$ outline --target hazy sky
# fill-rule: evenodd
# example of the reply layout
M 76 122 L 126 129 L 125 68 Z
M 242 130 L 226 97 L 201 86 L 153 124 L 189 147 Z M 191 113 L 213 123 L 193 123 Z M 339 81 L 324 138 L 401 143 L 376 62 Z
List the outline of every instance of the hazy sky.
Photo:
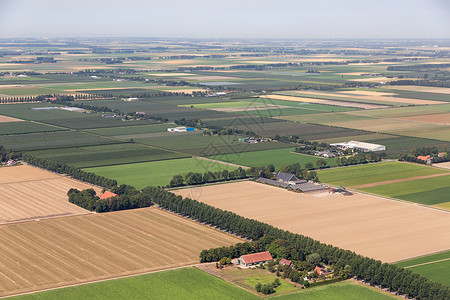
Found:
M 260 0 L 164 0 L 36 0 L 0 0 L 0 37 L 161 37 L 238 38 L 398 38 L 450 38 L 450 0 L 378 0 L 374 1 L 358 0 L 278 0 L 274 1 Z

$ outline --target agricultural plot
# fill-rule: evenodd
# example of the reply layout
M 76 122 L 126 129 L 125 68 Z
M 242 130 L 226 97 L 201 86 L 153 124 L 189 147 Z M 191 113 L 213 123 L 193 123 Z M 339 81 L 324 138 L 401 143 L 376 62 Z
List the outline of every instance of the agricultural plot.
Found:
M 178 190 L 174 193 L 184 196 L 190 197 L 216 207 L 234 212 L 244 217 L 255 219 L 292 232 L 302 234 L 313 238 L 325 243 L 354 251 L 361 254 L 388 262 L 396 261 L 445 250 L 450 248 L 450 240 L 446 237 L 450 235 L 450 215 L 446 212 L 360 193 L 355 193 L 350 196 L 325 192 L 319 193 L 296 193 L 280 188 L 248 181 L 208 186 L 201 187 L 201 192 L 192 193 L 189 188 Z
M 0 123 L 17 122 L 23 121 L 23 120 L 11 117 L 0 115 Z
M 430 205 L 434 205 L 449 202 L 450 188 L 450 174 L 448 175 L 440 176 L 407 181 L 376 185 L 377 186 L 361 188 L 361 190 L 375 194 L 385 196 L 396 198 L 413 202 Z
M 116 144 L 122 142 L 105 137 L 98 136 L 77 131 L 56 131 L 58 132 L 35 133 L 31 134 L 9 135 L 1 137 L 1 144 L 10 149 L 24 151 L 29 150 L 46 149 L 70 147 L 93 145 Z
M 238 137 L 233 135 L 209 136 L 203 136 L 203 134 L 198 132 L 170 133 L 166 132 L 163 134 L 142 134 L 133 136 L 136 142 L 144 144 L 193 155 L 206 156 L 233 153 L 237 153 L 260 150 L 284 148 L 289 147 L 288 144 L 273 142 L 267 142 L 252 144 L 240 142 L 238 141 Z
M 177 159 L 120 165 L 89 168 L 83 169 L 86 171 L 117 180 L 119 184 L 128 184 L 140 189 L 150 185 L 153 186 L 167 186 L 174 175 L 185 175 L 190 172 L 198 172 L 203 173 L 209 171 L 213 172 L 226 170 L 230 171 L 238 168 L 227 164 L 198 158 L 181 158 Z
M 242 240 L 156 208 L 145 208 L 109 213 L 88 215 L 46 220 L 16 224 L 3 225 L 0 232 L 2 253 L 7 254 L 0 257 L 0 262 L 4 266 L 0 271 L 0 296 L 10 295 L 25 292 L 123 276 L 182 266 L 197 263 L 199 254 L 202 249 L 231 245 Z M 177 279 L 176 284 L 181 284 Z
M 0 223 L 4 223 L 47 218 L 52 217 L 65 216 L 91 213 L 82 208 L 67 201 L 67 191 L 71 188 L 83 189 L 94 188 L 97 192 L 101 192 L 99 188 L 47 171 L 34 167 L 26 165 L 21 166 L 5 167 L 0 167 Z
M 25 121 L 18 122 L 10 122 L 0 123 L 0 135 L 21 134 L 33 133 L 44 132 L 50 132 L 67 130 L 67 129 L 59 127 L 42 124 L 33 122 Z
M 172 124 L 153 124 L 149 125 L 144 125 L 128 126 L 120 127 L 104 128 L 92 129 L 84 130 L 87 132 L 104 136 L 115 137 L 122 137 L 125 139 L 133 138 L 133 136 L 139 136 L 140 134 L 157 133 L 166 133 L 168 128 L 174 127 L 178 125 Z
M 450 173 L 445 170 L 416 164 L 397 162 L 382 162 L 363 165 L 345 167 L 319 171 L 318 176 L 322 182 L 339 186 L 339 185 L 348 186 L 358 186 L 368 184 L 376 183 L 389 180 L 396 180 L 420 176 Z
M 304 168 L 306 163 L 312 162 L 316 168 L 316 161 L 322 158 L 313 156 L 296 153 L 293 152 L 296 148 L 285 148 L 281 149 L 266 150 L 246 152 L 209 156 L 208 158 L 251 167 L 255 167 L 266 166 L 272 163 L 277 171 L 282 165 L 298 163 Z M 326 159 L 328 163 L 328 166 L 335 166 L 335 159 Z
M 30 155 L 41 158 L 55 161 L 71 165 L 80 168 L 104 166 L 143 162 L 163 160 L 173 159 L 187 157 L 190 156 L 154 148 L 148 146 L 144 146 L 131 143 L 123 143 L 121 144 L 103 145 L 82 147 L 42 150 L 28 152 Z
M 406 268 L 412 271 L 420 274 L 434 281 L 443 283 L 450 286 L 450 250 L 445 252 L 431 255 L 419 258 L 404 261 L 397 263 L 398 266 Z
M 214 299 L 249 299 L 254 300 L 263 298 L 198 269 L 194 268 L 183 268 L 172 270 L 137 276 L 72 287 L 26 295 L 13 297 L 12 300 L 32 300 L 63 299 L 72 300 L 92 298 L 99 299 L 124 299 L 128 298 L 139 299 L 147 299 L 151 298 L 164 299 L 168 298 L 181 300 Z M 352 300 L 373 300 L 395 299 L 394 297 L 370 287 L 350 281 L 346 281 L 330 285 L 312 288 L 304 291 L 277 296 L 276 299 L 299 299 L 312 300 L 321 299 Z

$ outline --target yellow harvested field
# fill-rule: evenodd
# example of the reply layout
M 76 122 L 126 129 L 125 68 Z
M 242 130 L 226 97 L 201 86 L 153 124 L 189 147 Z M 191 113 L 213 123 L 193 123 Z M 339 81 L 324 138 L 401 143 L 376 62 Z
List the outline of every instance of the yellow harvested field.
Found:
M 21 119 L 19 119 L 7 116 L 1 115 L 0 116 L 0 123 L 11 122 L 15 122 L 24 121 Z
M 235 244 L 243 240 L 154 207 L 146 208 L 99 214 L 95 214 L 4 225 L 0 226 L 0 266 L 0 296 L 10 295 L 25 292 L 123 276 L 188 265 L 198 263 L 201 250 Z
M 160 73 L 154 72 L 156 73 L 148 73 L 147 75 L 163 77 L 171 77 L 176 76 L 174 77 L 183 76 L 191 76 L 195 74 L 185 73 Z
M 87 214 L 91 212 L 69 202 L 68 203 L 67 191 L 71 188 L 83 189 L 92 188 L 100 193 L 100 189 L 94 186 L 71 179 L 67 177 L 34 167 L 26 165 L 21 166 L 7 167 L 0 168 L 0 223 L 4 223 L 39 219 L 52 217 L 73 215 L 80 214 Z
M 450 169 L 450 162 L 441 162 L 443 163 L 439 163 L 433 164 L 433 166 L 447 169 Z
M 392 81 L 396 81 L 397 79 L 390 78 L 384 77 L 373 76 L 371 77 L 366 77 L 354 79 L 347 79 L 350 81 L 370 82 L 383 82 Z
M 212 76 L 193 76 L 188 78 L 191 80 L 206 81 L 223 80 L 228 80 L 241 79 L 237 77 L 225 76 L 218 76 L 214 75 Z
M 316 103 L 320 103 L 324 101 L 326 100 L 324 100 L 311 98 L 297 97 L 292 96 L 276 95 L 261 95 L 260 98 L 265 98 L 278 100 L 295 101 L 301 102 Z
M 368 96 L 390 96 L 397 95 L 394 93 L 390 93 L 373 91 L 365 90 L 349 90 L 347 91 L 338 91 L 337 93 L 357 95 Z
M 450 94 L 450 88 L 436 87 L 416 86 L 394 86 L 390 85 L 385 87 L 386 89 L 403 90 L 421 92 L 435 93 Z
M 177 89 L 165 90 L 161 90 L 165 92 L 179 93 L 183 93 L 192 94 L 194 92 L 201 92 L 205 91 L 205 89 L 193 88 L 189 88 L 185 89 Z
M 450 213 L 412 203 L 401 202 L 371 195 L 356 192 L 350 196 L 325 192 L 315 193 L 296 193 L 276 187 L 249 181 L 242 182 L 201 187 L 201 193 L 196 193 L 197 200 L 222 209 L 231 211 L 245 217 L 255 219 L 292 232 L 302 234 L 332 245 L 351 250 L 357 253 L 387 262 L 392 262 L 450 249 Z M 174 192 L 179 195 L 192 197 L 189 189 L 182 189 Z
M 409 120 L 422 122 L 439 124 L 442 125 L 450 125 L 450 113 L 443 113 L 441 114 L 432 114 L 416 116 L 399 117 L 398 119 Z

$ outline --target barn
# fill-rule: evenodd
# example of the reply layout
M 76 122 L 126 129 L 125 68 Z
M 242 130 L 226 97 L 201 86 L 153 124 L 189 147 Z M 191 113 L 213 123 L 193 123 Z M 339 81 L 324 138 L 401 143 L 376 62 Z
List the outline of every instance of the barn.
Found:
M 260 252 L 251 254 L 243 255 L 238 259 L 238 263 L 241 265 L 248 267 L 266 263 L 270 261 L 274 261 L 269 251 L 264 251 L 266 252 Z

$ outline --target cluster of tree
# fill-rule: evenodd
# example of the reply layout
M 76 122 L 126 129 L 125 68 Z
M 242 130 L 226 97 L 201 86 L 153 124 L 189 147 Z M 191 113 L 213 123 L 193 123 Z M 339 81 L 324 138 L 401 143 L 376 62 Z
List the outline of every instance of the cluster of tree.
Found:
M 131 209 L 146 207 L 153 205 L 148 194 L 142 192 L 137 190 L 133 187 L 128 185 L 122 185 L 111 188 L 111 191 L 119 196 L 106 199 L 101 199 L 98 197 L 93 189 L 88 189 L 80 191 L 76 189 L 70 189 L 67 194 L 69 197 L 69 202 L 73 203 L 81 207 L 91 211 L 95 211 L 98 213 Z
M 422 86 L 441 87 L 450 87 L 450 80 L 446 79 L 438 80 L 429 80 L 423 79 L 425 80 L 403 80 L 389 81 L 388 84 L 391 85 L 415 85 Z
M 259 293 L 261 292 L 262 294 L 267 295 L 275 293 L 275 288 L 282 284 L 281 283 L 279 279 L 277 278 L 271 283 L 266 284 L 262 285 L 259 281 L 255 286 L 255 290 Z
M 32 64 L 51 63 L 55 63 L 58 61 L 51 57 L 39 57 L 35 58 L 34 60 L 34 58 L 27 60 L 16 60 L 8 61 L 8 63 L 13 63 L 28 64 Z
M 314 169 L 314 166 L 312 162 L 309 162 L 305 164 L 305 169 L 302 169 L 300 163 L 296 163 L 283 165 L 280 169 L 281 172 L 294 174 L 296 177 L 301 178 L 308 180 L 312 180 L 319 183 L 319 179 L 316 171 L 307 171 Z M 324 159 L 320 159 L 316 161 L 316 163 L 317 167 L 321 169 L 325 167 L 328 162 Z
M 117 180 L 109 179 L 102 176 L 97 175 L 93 173 L 87 172 L 75 167 L 66 164 L 53 161 L 41 158 L 35 157 L 27 153 L 23 153 L 21 157 L 22 160 L 32 165 L 52 171 L 61 174 L 66 174 L 76 179 L 96 185 L 104 187 L 111 188 L 117 186 Z
M 443 152 L 440 152 L 438 148 L 436 147 L 421 147 L 417 148 L 413 148 L 410 152 L 405 154 L 401 153 L 399 154 L 398 159 L 400 161 L 409 161 L 424 164 L 428 163 L 426 161 L 419 159 L 416 158 L 419 156 L 426 156 L 430 155 L 430 158 L 433 163 L 445 162 L 450 161 L 450 156 L 448 155 L 448 151 L 447 147 L 445 147 Z
M 382 151 L 383 152 L 360 152 L 348 157 L 344 156 L 335 158 L 336 164 L 339 166 L 355 165 L 359 164 L 363 164 L 371 162 L 378 162 L 382 160 L 383 159 L 387 158 L 387 156 L 386 152 Z
M 426 70 L 442 68 L 446 68 L 450 67 L 450 63 L 441 63 L 439 64 L 425 64 L 405 65 L 401 65 L 389 66 L 387 67 L 387 71 L 422 71 Z
M 65 102 L 68 102 L 76 100 L 89 99 L 95 99 L 99 98 L 99 95 L 91 94 L 78 94 L 72 95 L 50 94 L 46 94 L 48 95 L 28 96 L 4 97 L 0 97 L 0 103 L 18 103 L 39 102 L 43 102 L 48 101 L 57 103 L 66 104 Z M 48 100 L 54 98 L 57 100 Z
M 294 260 L 305 260 L 306 256 L 313 253 L 319 254 L 323 262 L 328 265 L 333 264 L 336 269 L 343 268 L 349 264 L 352 274 L 371 283 L 420 299 L 448 299 L 450 295 L 450 288 L 440 283 L 433 282 L 422 276 L 411 271 L 397 266 L 359 255 L 353 252 L 322 243 L 311 238 L 289 232 L 255 220 L 245 218 L 231 212 L 222 210 L 197 201 L 181 197 L 163 189 L 152 187 L 145 187 L 142 192 L 148 193 L 152 202 L 157 204 L 161 207 L 194 219 L 200 222 L 212 225 L 241 236 L 256 240 L 252 242 L 240 243 L 232 246 L 203 250 L 200 254 L 200 262 L 207 262 L 219 261 L 223 257 L 236 258 L 244 254 L 259 252 L 265 250 L 267 245 L 278 239 L 286 241 L 285 248 L 287 254 L 286 258 Z
M 19 152 L 15 152 L 12 150 L 7 148 L 2 145 L 0 145 L 0 162 L 4 163 L 11 159 L 16 160 L 21 158 L 22 154 Z
M 175 187 L 187 185 L 195 185 L 208 183 L 239 179 L 241 179 L 249 177 L 244 169 L 240 167 L 232 171 L 225 170 L 221 171 L 213 172 L 209 171 L 204 173 L 197 173 L 191 172 L 187 173 L 184 177 L 181 175 L 174 175 L 172 179 L 167 187 Z

